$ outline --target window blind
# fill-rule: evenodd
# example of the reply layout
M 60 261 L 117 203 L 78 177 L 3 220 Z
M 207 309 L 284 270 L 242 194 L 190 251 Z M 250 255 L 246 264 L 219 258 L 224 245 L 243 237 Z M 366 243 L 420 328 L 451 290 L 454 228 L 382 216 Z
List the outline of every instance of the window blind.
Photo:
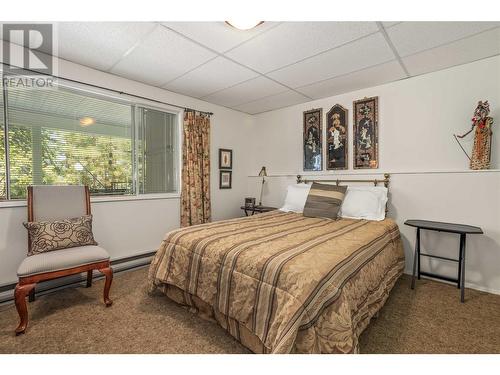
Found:
M 10 176 L 10 195 L 12 199 L 24 198 L 26 194 L 26 187 L 31 184 L 87 184 L 94 195 L 111 194 L 132 194 L 132 141 L 131 132 L 132 106 L 77 93 L 60 88 L 55 89 L 9 88 L 7 99 L 8 103 Z
M 111 99 L 105 96 L 65 87 L 45 88 L 9 87 L 6 95 L 0 94 L 0 199 L 21 199 L 26 197 L 27 186 L 35 184 L 86 184 L 93 195 L 175 193 L 179 191 L 178 165 L 180 160 L 178 115 L 124 101 Z M 3 100 L 7 109 L 7 124 L 3 122 Z M 4 144 L 4 131 L 7 127 L 7 150 Z
M 139 189 L 142 194 L 168 192 L 173 193 L 177 192 L 177 174 L 178 148 L 176 115 L 147 108 L 140 108 L 139 133 L 139 144 L 138 148 L 139 158 Z

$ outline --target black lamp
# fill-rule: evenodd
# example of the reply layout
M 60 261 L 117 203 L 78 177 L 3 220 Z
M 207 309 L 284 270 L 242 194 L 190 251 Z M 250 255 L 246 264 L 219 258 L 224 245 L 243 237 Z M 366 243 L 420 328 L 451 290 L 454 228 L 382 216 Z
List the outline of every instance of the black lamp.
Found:
M 262 198 L 263 188 L 265 181 L 265 177 L 267 177 L 267 173 L 266 168 L 264 165 L 261 169 L 261 170 L 258 175 L 260 177 L 262 177 L 261 191 L 260 193 L 259 206 L 262 206 Z

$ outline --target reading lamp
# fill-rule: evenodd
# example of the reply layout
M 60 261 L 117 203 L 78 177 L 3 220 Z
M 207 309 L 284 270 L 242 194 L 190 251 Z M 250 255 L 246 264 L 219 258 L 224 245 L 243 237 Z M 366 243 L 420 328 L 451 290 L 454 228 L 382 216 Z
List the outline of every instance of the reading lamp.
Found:
M 260 193 L 259 206 L 262 206 L 262 199 L 263 189 L 265 181 L 265 177 L 267 177 L 266 167 L 264 165 L 261 169 L 261 170 L 258 175 L 260 177 L 262 177 L 261 191 Z

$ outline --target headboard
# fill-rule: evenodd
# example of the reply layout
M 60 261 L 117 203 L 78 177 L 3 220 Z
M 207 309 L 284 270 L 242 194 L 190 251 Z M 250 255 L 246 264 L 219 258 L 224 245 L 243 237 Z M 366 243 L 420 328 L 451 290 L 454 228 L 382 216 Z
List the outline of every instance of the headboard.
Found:
M 307 183 L 316 181 L 317 182 L 335 182 L 337 186 L 343 183 L 373 183 L 377 187 L 379 183 L 383 183 L 386 188 L 389 188 L 390 176 L 389 172 L 384 174 L 384 179 L 327 179 L 319 179 L 315 180 L 311 179 L 306 179 L 301 175 L 297 175 L 297 183 Z
M 337 185 L 344 183 L 367 183 L 374 184 L 374 186 L 378 186 L 381 182 L 389 190 L 390 177 L 389 173 L 383 173 L 384 179 L 337 179 L 309 179 L 305 178 L 301 175 L 297 175 L 297 183 L 324 182 L 333 182 Z M 389 200 L 386 205 L 386 214 L 388 211 L 388 206 Z

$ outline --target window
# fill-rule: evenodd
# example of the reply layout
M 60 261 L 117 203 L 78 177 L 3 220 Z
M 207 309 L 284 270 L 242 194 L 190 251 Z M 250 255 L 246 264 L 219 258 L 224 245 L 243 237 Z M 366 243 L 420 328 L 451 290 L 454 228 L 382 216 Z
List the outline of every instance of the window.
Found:
M 177 125 L 176 116 L 169 113 L 161 112 L 156 110 L 144 108 L 139 108 L 140 119 L 139 122 L 139 140 L 138 155 L 139 179 L 138 184 L 140 193 L 176 192 L 177 180 L 175 170 L 169 166 L 177 165 Z
M 177 193 L 178 175 L 178 126 L 177 115 L 123 101 L 119 101 L 69 88 L 58 87 L 53 89 L 17 88 L 9 87 L 4 97 L 7 116 L 8 142 L 4 143 L 3 104 L 0 123 L 2 127 L 0 165 L 0 199 L 21 199 L 26 197 L 26 186 L 33 184 L 84 184 L 89 186 L 92 195 L 124 195 L 158 193 Z M 7 144 L 8 156 L 5 149 Z

